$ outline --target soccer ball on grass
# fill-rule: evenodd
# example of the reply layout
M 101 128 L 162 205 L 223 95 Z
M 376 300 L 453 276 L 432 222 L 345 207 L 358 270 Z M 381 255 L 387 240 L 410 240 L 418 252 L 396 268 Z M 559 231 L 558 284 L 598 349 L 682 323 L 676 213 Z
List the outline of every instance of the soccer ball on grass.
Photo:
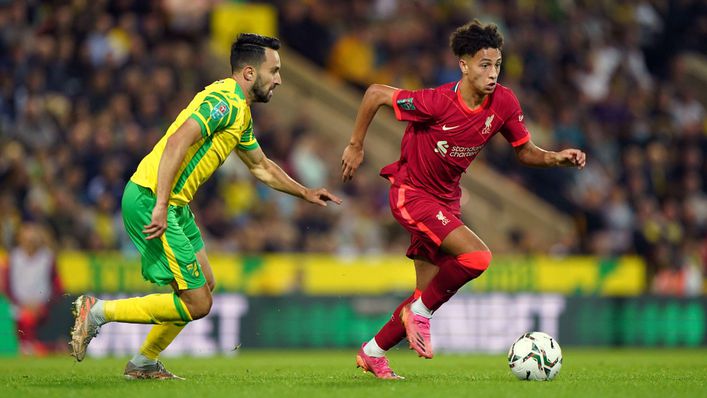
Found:
M 556 377 L 560 370 L 562 365 L 562 355 L 560 346 L 552 337 L 545 333 L 539 332 L 531 332 L 523 335 L 511 346 L 508 355 L 508 362 L 512 373 L 522 380 L 551 380 Z

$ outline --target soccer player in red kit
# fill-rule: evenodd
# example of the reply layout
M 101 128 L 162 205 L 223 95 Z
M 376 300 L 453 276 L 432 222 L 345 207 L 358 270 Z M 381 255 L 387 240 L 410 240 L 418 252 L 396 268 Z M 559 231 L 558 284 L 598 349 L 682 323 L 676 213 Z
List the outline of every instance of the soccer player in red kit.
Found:
M 499 133 L 514 147 L 518 160 L 526 166 L 545 167 L 566 166 L 584 168 L 586 156 L 580 149 L 567 149 L 557 152 L 544 150 L 534 145 L 524 123 L 522 110 L 514 93 L 497 82 L 501 65 L 502 37 L 494 24 L 483 25 L 476 20 L 457 29 L 451 36 L 450 45 L 459 62 L 462 79 L 433 89 L 407 90 L 373 83 L 367 90 L 359 108 L 350 142 L 342 155 L 342 179 L 350 181 L 364 157 L 363 143 L 368 128 L 380 105 L 393 106 L 397 120 L 409 122 L 402 140 L 400 159 L 382 169 L 380 174 L 391 182 L 389 200 L 393 216 L 411 235 L 411 243 L 405 255 L 414 260 L 416 275 L 416 291 L 398 306 L 391 318 L 369 342 L 363 344 L 357 355 L 357 365 L 381 379 L 401 379 L 389 366 L 385 353 L 407 336 L 411 348 L 424 358 L 432 358 L 433 354 L 430 339 L 430 319 L 435 311 L 455 294 L 466 283 L 482 274 L 491 263 L 491 252 L 482 240 L 460 220 L 460 178 L 477 155 L 494 135 Z

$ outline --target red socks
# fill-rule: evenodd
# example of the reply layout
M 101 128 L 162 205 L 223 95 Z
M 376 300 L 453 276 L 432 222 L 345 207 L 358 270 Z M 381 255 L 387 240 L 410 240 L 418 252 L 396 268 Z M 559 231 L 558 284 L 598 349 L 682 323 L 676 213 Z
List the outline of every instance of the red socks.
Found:
M 440 270 L 430 283 L 428 287 L 422 292 L 422 301 L 426 307 L 432 311 L 436 310 L 456 293 L 456 291 L 469 281 L 481 275 L 488 267 L 492 257 L 491 252 L 487 251 L 474 251 L 476 252 L 465 253 L 454 258 L 439 264 Z
M 421 292 L 415 289 L 415 293 L 403 301 L 395 310 L 391 318 L 381 329 L 375 336 L 376 343 L 378 343 L 379 347 L 387 351 L 396 345 L 405 338 L 406 332 L 404 327 L 400 318 L 400 313 L 403 307 L 409 303 L 420 297 Z

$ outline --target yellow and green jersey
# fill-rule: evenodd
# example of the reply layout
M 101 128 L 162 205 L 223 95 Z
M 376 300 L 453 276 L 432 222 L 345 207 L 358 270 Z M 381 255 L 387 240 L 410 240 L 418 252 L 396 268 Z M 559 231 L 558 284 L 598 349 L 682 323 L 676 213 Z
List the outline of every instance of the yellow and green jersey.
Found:
M 130 180 L 138 185 L 149 188 L 156 193 L 158 168 L 168 138 L 189 118 L 194 119 L 201 127 L 202 138 L 189 148 L 172 185 L 169 205 L 182 206 L 190 202 L 199 186 L 204 183 L 236 147 L 245 150 L 257 149 L 258 144 L 253 134 L 253 124 L 250 109 L 246 102 L 244 93 L 233 78 L 228 78 L 213 83 L 197 94 L 187 107 L 182 111 L 150 153 L 141 162 Z

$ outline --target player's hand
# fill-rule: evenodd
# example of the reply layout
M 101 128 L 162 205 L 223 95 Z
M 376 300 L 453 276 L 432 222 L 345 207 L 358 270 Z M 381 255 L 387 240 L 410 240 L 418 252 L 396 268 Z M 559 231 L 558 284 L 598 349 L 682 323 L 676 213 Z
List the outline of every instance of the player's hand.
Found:
M 364 157 L 364 151 L 362 146 L 357 146 L 350 143 L 345 149 L 342 156 L 342 181 L 346 182 L 352 179 L 355 172 L 362 162 Z
M 151 223 L 145 226 L 142 232 L 147 235 L 146 239 L 149 240 L 153 239 L 158 238 L 163 234 L 167 227 L 167 221 L 166 223 L 167 213 L 167 206 L 155 206 L 152 213 Z
M 583 151 L 576 149 L 566 149 L 557 153 L 557 165 L 567 167 L 576 167 L 580 169 L 584 168 L 586 163 L 586 155 Z
M 331 201 L 337 204 L 341 204 L 342 200 L 335 195 L 331 194 L 327 189 L 323 188 L 316 189 L 306 189 L 306 190 L 303 196 L 303 199 L 311 203 L 317 204 L 326 207 L 327 205 L 326 201 Z

